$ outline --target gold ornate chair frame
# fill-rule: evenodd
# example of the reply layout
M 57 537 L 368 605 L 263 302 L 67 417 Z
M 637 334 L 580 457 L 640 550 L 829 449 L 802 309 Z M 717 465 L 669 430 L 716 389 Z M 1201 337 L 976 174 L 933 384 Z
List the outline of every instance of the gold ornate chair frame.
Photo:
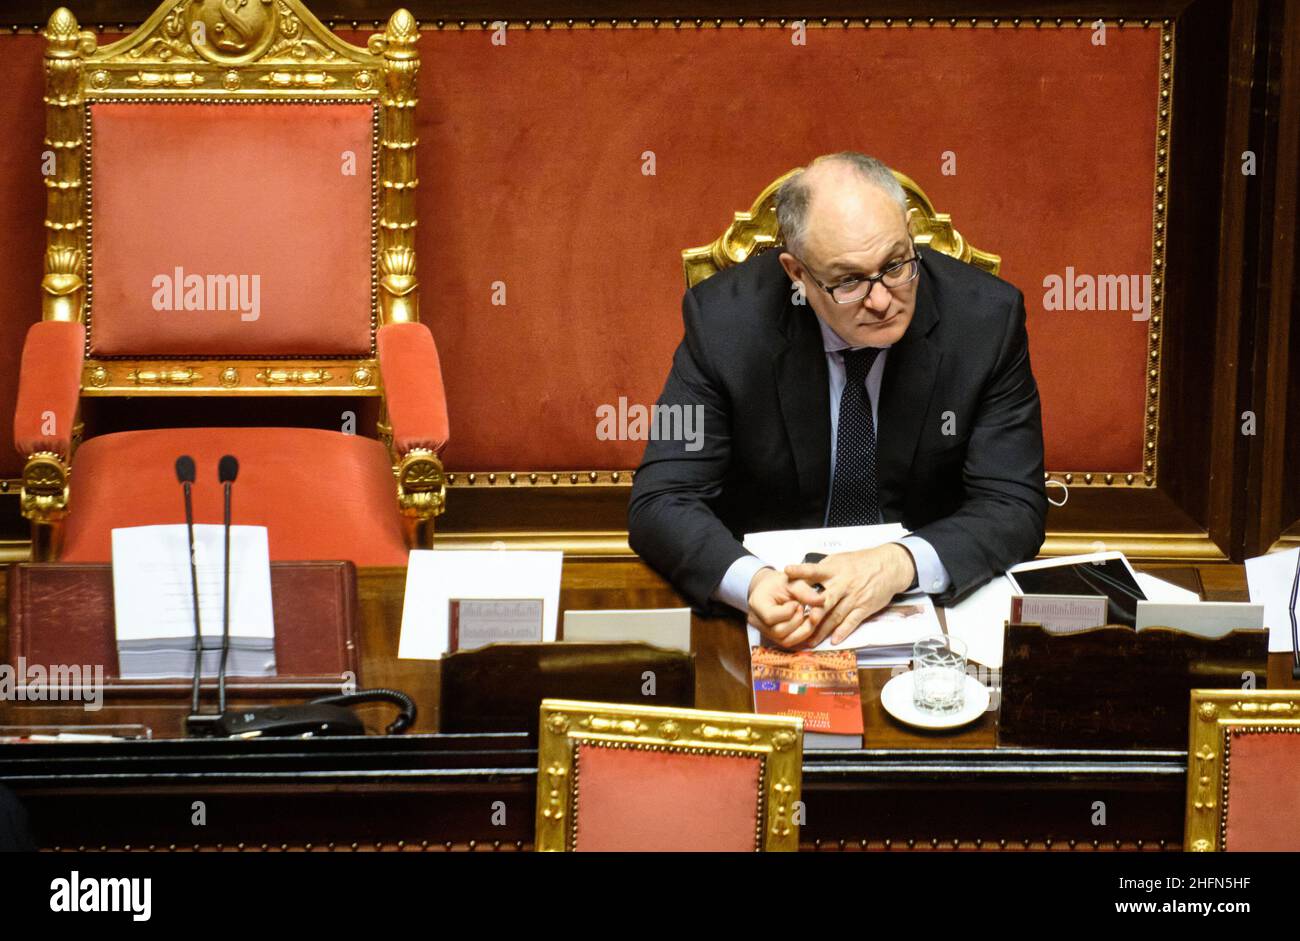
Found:
M 797 802 L 801 800 L 802 719 L 687 709 L 546 699 L 541 703 L 540 718 L 535 846 L 537 851 L 572 851 L 576 844 L 576 748 L 583 742 L 641 749 L 759 758 L 762 766 L 759 832 L 755 836 L 756 851 L 793 851 L 798 849 Z
M 1250 690 L 1196 689 L 1191 692 L 1189 723 L 1189 741 L 1184 843 L 1184 850 L 1198 852 L 1220 852 L 1225 848 L 1228 807 L 1228 786 L 1232 732 L 1246 731 L 1300 734 L 1300 690 Z
M 782 245 L 776 214 L 776 194 L 782 184 L 796 173 L 796 169 L 784 174 L 762 191 L 749 210 L 735 213 L 733 221 L 719 238 L 707 245 L 682 250 L 683 267 L 688 287 L 692 287 L 721 270 L 743 262 L 752 255 Z M 910 227 L 917 245 L 926 247 L 974 265 L 996 275 L 1000 266 L 1000 256 L 982 251 L 969 244 L 953 226 L 950 214 L 937 212 L 924 191 L 909 177 L 897 171 L 892 171 L 907 196 Z
M 255 102 L 373 103 L 376 107 L 372 188 L 371 347 L 369 356 L 349 358 L 220 358 L 84 359 L 81 396 L 383 396 L 375 338 L 380 325 L 418 321 L 414 191 L 417 187 L 415 122 L 418 29 L 413 15 L 400 8 L 363 49 L 340 40 L 297 0 L 262 0 L 260 29 L 236 52 L 196 39 L 214 28 L 215 5 L 207 0 L 168 0 L 128 37 L 98 49 L 94 32 L 81 30 L 72 12 L 61 7 L 51 15 L 45 33 L 47 148 L 57 155 L 54 174 L 47 176 L 46 250 L 42 283 L 42 320 L 88 323 L 91 291 L 88 104 L 102 101 L 238 103 Z M 392 452 L 399 507 L 414 527 L 415 545 L 431 545 L 433 519 L 444 509 L 445 491 L 441 460 L 425 448 L 396 453 L 384 408 L 377 431 Z M 23 475 L 21 510 L 33 523 L 33 558 L 48 557 L 54 540 L 52 530 L 67 512 L 70 454 L 30 454 Z M 72 437 L 74 450 L 82 431 L 79 418 Z

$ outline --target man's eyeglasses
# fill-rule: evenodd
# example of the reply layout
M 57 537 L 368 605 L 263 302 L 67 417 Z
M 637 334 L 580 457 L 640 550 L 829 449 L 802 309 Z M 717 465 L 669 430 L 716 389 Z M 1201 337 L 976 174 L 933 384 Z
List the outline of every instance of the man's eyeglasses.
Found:
M 886 289 L 892 290 L 903 286 L 916 279 L 919 273 L 919 257 L 913 242 L 912 247 L 912 257 L 888 266 L 879 273 L 872 276 L 854 276 L 841 281 L 834 285 L 827 285 L 812 275 L 808 265 L 800 260 L 812 280 L 838 304 L 847 304 L 861 301 L 870 295 L 876 283 L 882 283 Z

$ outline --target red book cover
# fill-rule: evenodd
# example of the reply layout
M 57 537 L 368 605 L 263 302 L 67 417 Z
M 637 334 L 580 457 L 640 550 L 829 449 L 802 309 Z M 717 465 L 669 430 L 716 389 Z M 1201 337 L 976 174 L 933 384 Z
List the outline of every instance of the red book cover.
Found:
M 761 714 L 803 717 L 805 733 L 839 735 L 862 737 L 864 729 L 857 664 L 855 651 L 787 651 L 757 646 L 751 650 L 751 665 L 754 693 L 755 711 Z

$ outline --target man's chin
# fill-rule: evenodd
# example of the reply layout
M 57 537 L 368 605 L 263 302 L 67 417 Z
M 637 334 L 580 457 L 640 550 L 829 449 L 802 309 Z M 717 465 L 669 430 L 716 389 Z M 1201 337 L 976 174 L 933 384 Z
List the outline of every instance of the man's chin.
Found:
M 855 345 L 862 345 L 882 347 L 894 344 L 902 338 L 910 320 L 900 314 L 886 320 L 854 325 L 853 335 L 855 340 Z

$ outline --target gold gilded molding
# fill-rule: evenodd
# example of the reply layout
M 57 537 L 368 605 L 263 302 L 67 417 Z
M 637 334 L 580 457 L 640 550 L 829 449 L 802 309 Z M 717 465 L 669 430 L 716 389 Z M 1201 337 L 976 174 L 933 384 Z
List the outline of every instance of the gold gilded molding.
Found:
M 436 453 L 429 449 L 413 448 L 402 456 L 395 469 L 397 484 L 397 497 L 400 510 L 412 527 L 411 545 L 416 548 L 431 548 L 433 544 L 433 525 L 435 518 L 443 513 L 446 507 L 446 485 L 442 462 Z M 391 438 L 388 443 L 391 451 Z
M 541 18 L 477 20 L 457 19 L 439 19 L 419 24 L 420 32 L 492 30 L 498 22 L 506 24 L 507 29 L 533 31 L 607 29 L 679 30 L 684 29 L 786 29 L 796 22 L 803 22 L 810 29 L 837 29 L 1006 28 L 1022 29 L 1071 28 L 1090 29 L 1099 18 L 1110 28 L 1149 28 L 1163 21 L 1149 17 L 1022 17 L 1018 16 L 914 17 L 875 17 L 833 18 L 767 17 L 754 18 L 654 17 Z M 332 30 L 381 30 L 383 20 L 368 20 L 327 18 L 320 21 Z M 93 24 L 95 33 L 121 33 L 128 25 L 115 21 Z M 11 34 L 41 33 L 42 25 L 9 26 Z
M 635 474 L 635 470 L 611 471 L 585 470 L 581 471 L 462 471 L 447 473 L 447 485 L 457 487 L 556 487 L 590 485 L 605 487 L 612 486 L 629 487 Z
M 535 845 L 538 851 L 573 851 L 576 847 L 581 775 L 578 746 L 759 758 L 762 770 L 757 803 L 754 849 L 765 851 L 795 851 L 798 847 L 797 805 L 801 797 L 802 751 L 802 719 L 661 707 L 546 699 L 541 703 Z
M 313 367 L 312 368 L 289 367 L 291 368 L 269 368 L 260 370 L 254 374 L 256 379 L 266 385 L 278 386 L 289 385 L 319 386 L 329 383 L 333 376 L 327 369 Z
M 111 63 L 170 64 L 224 69 L 254 64 L 263 66 L 346 65 L 356 61 L 356 48 L 338 38 L 298 0 L 251 0 L 233 5 L 226 0 L 170 0 L 153 13 L 134 33 L 104 48 L 105 59 Z
M 439 19 L 420 25 L 423 31 L 474 31 L 495 29 L 498 23 L 515 30 L 660 29 L 784 29 L 801 22 L 809 28 L 849 29 L 996 28 L 1072 28 L 1091 29 L 1100 18 L 1110 28 L 1148 28 L 1163 21 L 1149 17 L 1026 17 L 1016 16 L 914 17 L 775 17 L 762 16 L 750 18 L 718 17 L 541 18 L 477 20 L 461 19 Z
M 171 387 L 192 385 L 200 374 L 198 370 L 190 367 L 176 367 L 178 368 L 132 369 L 127 372 L 126 378 L 129 383 L 139 386 L 164 386 Z
M 735 212 L 732 222 L 721 236 L 710 244 L 682 250 L 683 268 L 688 287 L 693 287 L 722 269 L 741 263 L 752 255 L 783 245 L 776 216 L 776 195 L 781 185 L 799 171 L 797 167 L 777 178 L 762 191 L 748 210 Z M 1000 256 L 976 249 L 954 228 L 949 214 L 937 212 L 928 197 L 915 181 L 898 171 L 892 171 L 907 196 L 909 225 L 917 244 L 961 260 L 994 274 L 1000 270 Z
M 69 466 L 64 456 L 51 452 L 37 452 L 29 456 L 24 468 L 20 492 L 20 510 L 31 523 L 31 561 L 50 561 L 56 558 L 62 523 L 68 511 L 69 495 Z
M 21 499 L 24 516 L 43 522 L 54 522 L 66 515 L 68 500 L 68 467 L 63 457 L 53 452 L 36 452 L 28 458 L 23 471 L 21 490 Z
M 82 397 L 190 394 L 240 396 L 379 396 L 381 391 L 377 361 L 348 359 L 336 360 L 199 360 L 195 361 L 88 359 L 83 365 Z
M 82 86 L 84 58 L 96 49 L 95 34 L 80 29 L 73 14 L 64 7 L 53 12 L 44 33 L 46 44 L 44 56 L 46 125 L 45 146 L 54 157 L 52 171 L 43 166 L 47 201 L 45 218 L 46 246 L 42 284 L 42 317 L 46 320 L 81 321 L 85 302 L 85 271 L 82 175 L 83 141 L 81 113 L 83 109 Z
M 369 51 L 383 58 L 379 89 L 385 118 L 378 143 L 379 161 L 379 199 L 376 249 L 379 272 L 379 304 L 383 323 L 418 321 L 418 282 L 416 276 L 415 231 L 418 223 L 414 203 L 418 180 L 416 152 L 415 108 L 418 102 L 417 84 L 419 61 L 417 47 L 419 34 L 414 17 L 407 10 L 398 10 L 390 19 L 384 34 L 370 37 Z
M 1226 832 L 1230 795 L 1232 737 L 1246 733 L 1279 733 L 1300 734 L 1300 690 L 1279 690 L 1193 689 L 1190 696 L 1187 786 L 1184 845 L 1189 851 L 1204 852 L 1223 851 L 1226 847 Z
M 1161 30 L 1161 53 L 1157 119 L 1157 131 L 1153 206 L 1151 291 L 1145 393 L 1143 449 L 1143 479 L 1147 486 L 1154 486 L 1157 481 L 1159 420 L 1159 387 L 1164 315 L 1165 261 L 1167 254 L 1167 185 L 1169 177 L 1171 125 L 1175 48 L 1172 27 L 1166 23 Z

